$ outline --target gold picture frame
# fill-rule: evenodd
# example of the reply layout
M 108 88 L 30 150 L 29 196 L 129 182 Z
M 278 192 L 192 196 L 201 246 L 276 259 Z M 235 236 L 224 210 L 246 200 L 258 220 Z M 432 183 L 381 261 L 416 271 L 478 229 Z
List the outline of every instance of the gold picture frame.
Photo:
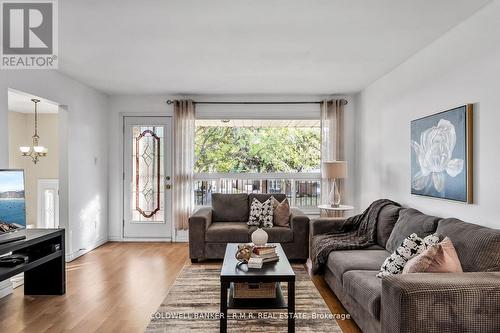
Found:
M 474 203 L 473 178 L 473 125 L 473 104 L 467 104 L 411 121 L 411 194 L 462 202 L 470 204 Z

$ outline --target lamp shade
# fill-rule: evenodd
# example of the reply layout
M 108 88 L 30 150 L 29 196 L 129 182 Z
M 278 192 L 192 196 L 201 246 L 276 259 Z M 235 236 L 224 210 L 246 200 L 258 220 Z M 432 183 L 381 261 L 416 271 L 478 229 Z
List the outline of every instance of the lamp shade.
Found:
M 347 176 L 347 162 L 345 161 L 326 161 L 328 162 L 323 162 L 323 175 L 322 173 L 323 178 L 330 179 L 339 179 L 346 178 Z

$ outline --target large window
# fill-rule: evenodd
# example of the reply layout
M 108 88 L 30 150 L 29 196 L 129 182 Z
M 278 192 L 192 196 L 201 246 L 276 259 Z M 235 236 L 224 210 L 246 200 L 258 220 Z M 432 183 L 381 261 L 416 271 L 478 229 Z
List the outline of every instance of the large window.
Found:
M 211 193 L 286 193 L 294 205 L 304 207 L 315 207 L 319 202 L 321 144 L 319 120 L 196 120 L 195 154 L 195 200 L 198 205 L 210 204 Z

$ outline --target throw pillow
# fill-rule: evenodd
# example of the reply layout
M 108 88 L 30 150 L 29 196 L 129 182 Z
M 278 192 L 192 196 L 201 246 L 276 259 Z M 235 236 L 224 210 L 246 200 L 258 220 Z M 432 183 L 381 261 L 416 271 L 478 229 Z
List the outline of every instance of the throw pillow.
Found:
M 264 227 L 273 227 L 273 208 L 271 198 L 262 203 L 254 197 L 250 209 L 250 213 L 249 220 L 247 224 L 250 225 L 260 226 L 261 222 Z
M 431 246 L 422 253 L 408 261 L 403 270 L 403 274 L 412 273 L 423 273 L 427 272 L 444 273 L 448 273 L 463 272 L 458 256 L 451 240 L 447 237 L 441 242 Z
M 271 197 L 263 203 L 262 204 L 262 208 L 260 220 L 263 224 L 263 227 L 272 228 L 273 226 L 273 212 L 272 197 Z
M 431 246 L 438 244 L 440 241 L 440 239 L 437 233 L 435 233 L 430 235 L 429 235 L 424 238 L 423 237 L 424 246 L 425 244 L 425 249 L 429 248 Z
M 262 203 L 256 199 L 254 198 L 251 204 L 249 218 L 248 225 L 254 225 L 259 226 L 260 224 L 260 218 L 262 210 Z
M 278 226 L 289 227 L 290 225 L 290 206 L 287 198 L 286 198 L 281 202 L 279 202 L 276 198 L 272 197 L 271 196 L 272 200 L 273 210 L 274 211 L 273 216 L 273 224 Z
M 384 276 L 395 274 L 401 274 L 405 265 L 410 259 L 423 252 L 426 248 L 426 246 L 430 246 L 440 241 L 437 235 L 433 234 L 421 239 L 416 233 L 412 233 L 410 236 L 406 237 L 398 248 L 387 258 L 385 260 L 381 267 L 380 271 L 376 276 L 380 278 Z

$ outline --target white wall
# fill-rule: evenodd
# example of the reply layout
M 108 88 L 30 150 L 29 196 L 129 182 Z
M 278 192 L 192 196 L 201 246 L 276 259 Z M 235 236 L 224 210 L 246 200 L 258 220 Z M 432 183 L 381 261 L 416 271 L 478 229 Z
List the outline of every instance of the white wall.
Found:
M 178 98 L 191 98 L 197 101 L 291 101 L 295 100 L 308 101 L 317 101 L 326 98 L 326 96 L 285 96 L 275 95 L 271 96 L 245 95 L 192 96 L 186 97 L 157 95 L 147 96 L 110 96 L 109 111 L 109 168 L 109 240 L 122 240 L 122 141 L 122 119 L 123 115 L 152 115 L 173 116 L 173 105 L 166 105 L 166 100 Z M 336 96 L 348 99 L 348 104 L 345 109 L 346 115 L 346 143 L 347 159 L 350 165 L 354 166 L 355 152 L 355 144 L 354 129 L 355 125 L 354 104 L 351 96 Z M 230 117 L 235 111 L 247 115 L 250 119 L 256 111 L 254 106 L 232 105 L 232 112 L 227 105 L 221 108 L 225 110 L 212 111 L 221 117 Z M 297 113 L 297 108 L 293 106 L 279 114 L 278 106 L 269 111 L 274 113 L 271 117 L 286 117 Z M 209 116 L 209 112 L 214 106 L 200 105 L 205 118 Z M 346 203 L 351 204 L 354 200 L 354 191 L 348 191 Z M 354 185 L 354 176 L 348 180 L 347 187 L 352 189 Z M 246 117 L 240 115 L 240 119 Z
M 456 27 L 356 96 L 357 114 L 357 157 L 356 204 L 359 209 L 363 209 L 373 200 L 382 197 L 390 198 L 428 213 L 444 217 L 457 217 L 470 222 L 500 228 L 500 207 L 498 203 L 500 152 L 500 92 L 500 1 L 496 0 Z M 410 121 L 417 118 L 467 103 L 474 103 L 474 185 L 475 203 L 470 205 L 410 195 Z
M 9 71 L 5 70 L 0 72 L 0 167 L 8 167 L 8 89 L 11 88 L 38 96 L 65 105 L 60 109 L 59 120 L 64 126 L 60 127 L 59 134 L 62 141 L 60 155 L 61 161 L 66 164 L 64 168 L 60 167 L 60 181 L 67 179 L 66 184 L 61 184 L 61 206 L 68 208 L 60 214 L 60 225 L 68 229 L 66 246 L 67 258 L 71 259 L 91 249 L 107 240 L 107 141 L 109 137 L 107 122 L 108 97 L 103 94 L 55 71 L 35 70 Z

